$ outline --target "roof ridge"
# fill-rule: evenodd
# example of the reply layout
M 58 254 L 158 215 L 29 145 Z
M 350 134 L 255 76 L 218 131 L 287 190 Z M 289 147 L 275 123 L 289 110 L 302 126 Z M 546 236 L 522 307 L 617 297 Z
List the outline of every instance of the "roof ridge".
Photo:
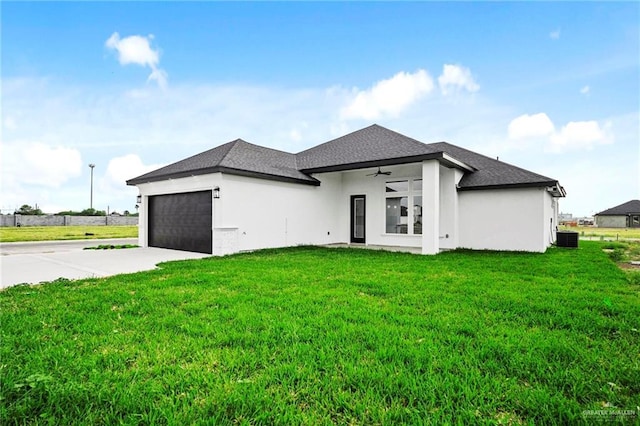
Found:
M 286 151 L 265 146 L 252 143 L 242 139 L 243 138 L 239 138 L 231 142 L 234 144 L 222 158 L 219 162 L 222 166 L 226 159 L 231 155 L 232 151 L 236 150 L 240 144 L 251 147 L 256 148 L 260 150 L 264 150 L 286 155 L 292 159 L 294 164 L 294 170 L 299 171 L 298 163 L 296 154 Z M 293 168 L 283 165 L 273 165 L 273 167 L 284 170 L 288 170 Z
M 222 164 L 232 151 L 237 147 L 240 142 L 247 143 L 249 143 L 239 138 L 218 147 L 219 148 L 225 145 L 230 145 L 230 146 L 221 158 L 218 163 L 218 164 Z M 215 149 L 217 148 L 212 148 Z
M 390 132 L 407 139 L 412 142 L 417 144 L 421 146 L 428 146 L 432 144 L 428 143 L 422 142 L 412 137 L 408 136 L 396 131 L 377 124 L 376 122 L 372 125 L 368 127 L 376 127 L 388 132 Z
M 330 140 L 306 149 L 295 154 L 297 159 L 297 156 L 313 149 L 315 149 L 333 142 L 339 139 L 346 138 L 356 133 L 360 133 L 368 129 L 374 128 L 389 132 L 401 137 L 407 139 L 413 143 L 422 146 L 429 145 L 429 144 L 419 141 L 416 139 L 380 125 L 376 123 L 375 123 L 363 128 L 355 130 L 344 135 L 339 136 L 334 138 Z
M 262 149 L 273 151 L 295 156 L 296 154 L 292 153 L 288 151 L 285 151 L 281 149 L 278 149 L 262 145 L 255 144 L 251 142 L 249 142 L 241 138 L 239 138 L 234 141 L 231 142 L 241 142 L 247 145 L 248 145 Z

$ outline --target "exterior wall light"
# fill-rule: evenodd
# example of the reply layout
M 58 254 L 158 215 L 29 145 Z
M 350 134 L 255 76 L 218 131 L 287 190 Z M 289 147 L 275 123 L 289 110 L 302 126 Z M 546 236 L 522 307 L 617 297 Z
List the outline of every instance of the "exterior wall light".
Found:
M 142 197 L 141 195 L 137 195 L 137 199 L 136 200 L 137 204 L 141 204 L 142 202 Z
M 215 199 L 219 199 L 220 197 L 220 188 L 216 186 L 213 190 L 213 198 Z

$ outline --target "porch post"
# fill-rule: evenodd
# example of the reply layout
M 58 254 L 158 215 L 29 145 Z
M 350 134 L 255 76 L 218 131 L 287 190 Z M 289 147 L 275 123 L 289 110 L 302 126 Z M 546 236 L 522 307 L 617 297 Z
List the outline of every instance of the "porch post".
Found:
M 436 160 L 428 160 L 422 162 L 422 180 L 423 186 L 422 193 L 423 201 L 422 254 L 428 254 L 430 255 L 439 253 L 439 232 L 440 210 L 440 194 L 439 171 L 439 162 Z

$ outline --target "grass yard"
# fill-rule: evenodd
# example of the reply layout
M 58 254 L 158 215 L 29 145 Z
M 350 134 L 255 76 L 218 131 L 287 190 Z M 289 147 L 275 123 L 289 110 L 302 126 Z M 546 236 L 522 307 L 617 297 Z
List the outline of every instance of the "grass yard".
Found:
M 0 242 L 14 242 L 37 241 L 62 240 L 95 239 L 122 238 L 136 238 L 138 235 L 138 226 L 50 226 L 0 227 Z
M 615 239 L 617 238 L 621 240 L 628 239 L 636 239 L 640 240 L 640 228 L 602 228 L 590 226 L 579 226 L 573 227 L 561 226 L 560 230 L 579 232 L 581 238 L 593 238 L 591 239 L 600 238 Z
M 20 286 L 0 292 L 1 346 L 0 424 L 255 424 L 570 424 L 608 420 L 630 424 L 640 422 L 636 409 L 640 404 L 640 285 L 611 261 L 599 242 L 581 242 L 579 249 L 552 248 L 545 254 L 454 251 L 431 257 L 369 250 L 302 247 L 164 264 L 161 270 L 106 278 L 55 282 L 34 287 Z M 584 417 L 585 410 L 603 410 L 595 417 Z

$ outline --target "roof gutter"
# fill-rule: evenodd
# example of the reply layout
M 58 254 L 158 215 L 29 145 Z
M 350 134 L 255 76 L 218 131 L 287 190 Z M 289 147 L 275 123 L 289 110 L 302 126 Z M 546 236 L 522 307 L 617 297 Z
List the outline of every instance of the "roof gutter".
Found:
M 553 195 L 559 197 L 564 197 L 566 193 L 563 188 L 559 185 L 557 181 L 541 181 L 539 182 L 513 183 L 499 184 L 494 184 L 478 186 L 458 186 L 458 191 L 488 190 L 495 189 L 504 189 L 527 188 L 539 188 L 543 187 L 547 189 L 557 187 L 561 189 L 561 192 L 556 192 L 563 195 Z

